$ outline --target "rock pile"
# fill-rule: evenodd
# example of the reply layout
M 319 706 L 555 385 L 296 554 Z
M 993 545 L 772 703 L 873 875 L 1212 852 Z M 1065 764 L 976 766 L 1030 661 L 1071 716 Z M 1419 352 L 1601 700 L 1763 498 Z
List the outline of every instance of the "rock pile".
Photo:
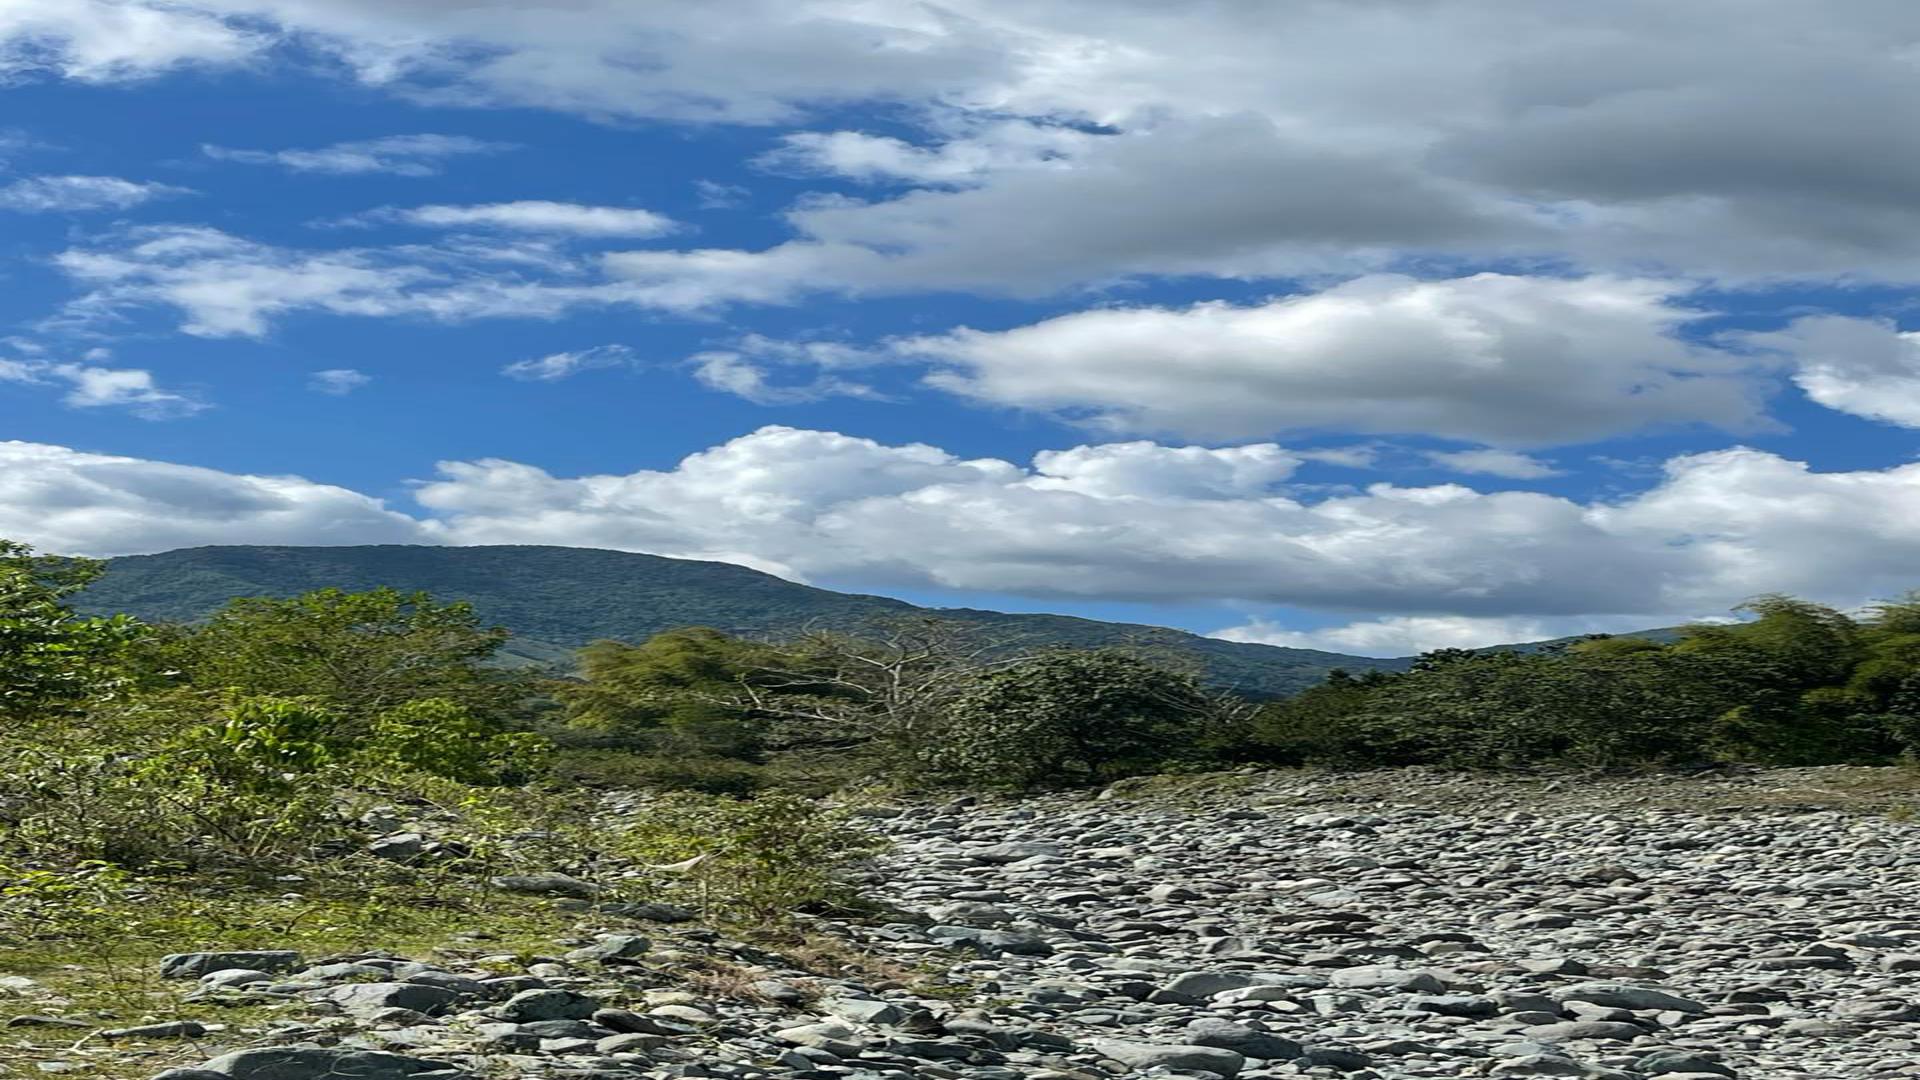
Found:
M 768 1080 L 1089 1080 L 1143 1074 L 1219 1078 L 1585 1077 L 1594 1080 L 1744 1080 L 1920 1077 L 1920 826 L 1879 816 L 1799 809 L 1668 809 L 1614 792 L 1559 805 L 1414 774 L 1350 804 L 1328 805 L 1334 781 L 1276 773 L 1194 801 L 1067 797 L 872 810 L 871 823 L 895 844 L 866 877 L 867 890 L 903 915 L 820 925 L 884 960 L 892 977 L 824 978 L 785 958 L 686 924 L 606 937 L 535 959 L 494 957 L 437 965 L 390 957 L 292 958 L 280 952 L 169 957 L 167 971 L 210 992 L 305 1003 L 300 1018 L 168 1080 L 426 1080 L 459 1077 Z

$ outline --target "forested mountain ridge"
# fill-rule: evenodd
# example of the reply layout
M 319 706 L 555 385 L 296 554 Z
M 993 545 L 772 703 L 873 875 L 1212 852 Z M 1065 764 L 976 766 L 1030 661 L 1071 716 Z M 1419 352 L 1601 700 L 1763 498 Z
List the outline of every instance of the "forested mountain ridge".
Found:
M 1224 641 L 1167 628 L 1044 614 L 1014 614 L 972 609 L 930 609 L 879 596 L 841 593 L 799 584 L 738 565 L 588 548 L 522 545 L 464 547 L 373 545 L 369 546 L 211 546 L 111 559 L 106 574 L 79 598 L 81 608 L 95 612 L 124 612 L 149 620 L 190 622 L 205 617 L 236 596 L 290 596 L 325 587 L 354 591 L 383 585 L 430 592 L 436 599 L 470 601 L 483 619 L 515 633 L 505 652 L 521 662 L 565 662 L 573 649 L 602 637 L 637 642 L 669 628 L 698 625 L 746 636 L 787 634 L 809 626 L 851 630 L 880 620 L 923 613 L 988 627 L 995 636 L 1031 643 L 1080 647 L 1133 644 L 1192 660 L 1204 670 L 1208 683 L 1255 697 L 1283 696 L 1319 684 L 1331 669 L 1404 671 L 1410 661 Z

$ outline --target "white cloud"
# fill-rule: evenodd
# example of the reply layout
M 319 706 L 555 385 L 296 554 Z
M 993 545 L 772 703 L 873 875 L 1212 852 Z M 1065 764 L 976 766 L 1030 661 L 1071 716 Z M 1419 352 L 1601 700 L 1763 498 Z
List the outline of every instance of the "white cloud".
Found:
M 62 400 L 68 405 L 77 408 L 122 407 L 145 419 L 170 419 L 193 414 L 210 407 L 193 397 L 161 388 L 149 371 L 141 369 L 115 369 L 76 364 L 55 364 L 47 369 L 49 373 L 72 385 Z
M 1774 589 L 1850 606 L 1920 584 L 1920 465 L 1827 474 L 1758 450 L 1736 449 L 1674 458 L 1655 487 L 1619 501 L 1586 503 L 1532 492 L 1376 485 L 1357 493 L 1309 495 L 1286 486 L 1297 455 L 1267 444 L 1218 449 L 1131 443 L 1079 447 L 1038 455 L 1029 467 L 994 459 L 963 459 L 927 444 L 890 445 L 828 432 L 770 427 L 690 456 L 670 469 L 568 478 L 504 459 L 442 463 L 439 477 L 415 489 L 426 516 L 406 518 L 361 495 L 299 480 L 241 477 L 39 446 L 0 463 L 0 532 L 52 550 L 128 551 L 211 542 L 410 542 L 573 544 L 725 560 L 868 588 L 937 587 L 1049 597 L 1230 602 L 1346 613 L 1355 629 L 1317 632 L 1316 642 L 1391 651 L 1476 638 L 1635 628 L 1724 611 L 1747 597 Z M 261 503 L 263 486 L 281 496 Z
M 1069 155 L 1098 137 L 1072 128 L 1021 121 L 1002 120 L 969 127 L 932 146 L 915 145 L 899 138 L 852 131 L 798 132 L 783 136 L 780 147 L 759 159 L 762 167 L 835 176 L 863 182 L 901 181 L 934 185 L 965 184 L 1010 168 L 1065 167 Z
M 327 369 L 310 372 L 307 387 L 315 392 L 336 396 L 345 396 L 366 385 L 372 381 L 372 377 L 354 369 Z
M 190 416 L 211 406 L 193 395 L 161 388 L 149 370 L 104 367 L 110 354 L 102 348 L 89 351 L 82 362 L 61 362 L 47 359 L 43 349 L 24 341 L 9 341 L 16 351 L 26 354 L 24 359 L 0 359 L 0 381 L 46 387 L 66 387 L 61 402 L 71 408 L 123 408 L 142 419 L 163 420 Z
M 585 349 L 551 354 L 538 358 L 514 362 L 502 368 L 502 375 L 525 381 L 552 381 L 566 378 L 584 371 L 636 364 L 634 353 L 627 345 L 609 344 Z
M 27 442 L 0 442 L 0 536 L 26 540 L 44 552 L 101 556 L 155 551 L 206 544 L 431 543 L 419 522 L 385 509 L 377 499 L 295 477 L 252 476 Z
M 1247 307 L 1212 302 L 1187 308 L 1099 308 L 999 332 L 964 330 L 893 343 L 897 352 L 934 362 L 933 384 L 982 402 L 1061 413 L 1116 432 L 1162 432 L 1216 439 L 1307 429 L 1424 434 L 1489 443 L 1538 444 L 1579 442 L 1663 424 L 1701 423 L 1740 431 L 1762 425 L 1761 390 L 1744 357 L 1686 342 L 1677 332 L 1701 314 L 1676 302 L 1687 286 L 1665 281 L 1604 278 L 1566 279 L 1483 274 L 1433 282 L 1383 274 Z
M 438 134 L 412 134 L 336 143 L 326 147 L 269 151 L 228 148 L 209 144 L 201 146 L 204 154 L 214 159 L 248 164 L 277 166 L 291 171 L 341 175 L 384 174 L 421 178 L 441 173 L 450 158 L 503 152 L 517 148 L 514 144 L 482 140 L 465 136 Z
M 188 62 L 249 63 L 271 46 L 319 51 L 363 84 L 436 106 L 536 106 L 593 117 L 795 125 L 861 105 L 916 127 L 896 134 L 802 130 L 783 133 L 788 159 L 841 176 L 938 185 L 873 202 L 809 209 L 795 216 L 801 240 L 891 254 L 901 281 L 987 289 L 1046 289 L 1143 273 L 1272 274 L 1333 261 L 1388 263 L 1397 255 L 1536 256 L 1745 279 L 1784 276 L 1920 277 L 1920 211 L 1909 197 L 1920 168 L 1901 110 L 1884 107 L 1920 92 L 1920 10 L 1880 0 L 1835 9 L 1784 0 L 1708 0 L 1682 5 L 1641 0 L 1568 11 L 1522 0 L 1178 7 L 1127 0 L 949 0 L 936 8 L 903 0 L 744 0 L 692 5 L 636 4 L 623 0 L 12 0 L 0 18 L 0 71 L 103 79 L 155 73 Z
M 137 182 L 115 177 L 75 175 L 31 177 L 0 185 L 0 209 L 22 212 L 73 212 L 128 209 L 159 198 L 192 194 L 189 189 L 158 183 Z
M 1482 448 L 1457 451 L 1429 451 L 1425 455 L 1432 463 L 1448 470 L 1468 474 L 1487 475 L 1513 479 L 1540 479 L 1562 474 L 1552 464 L 1526 454 L 1500 449 Z
M 570 234 L 589 237 L 618 238 L 655 237 L 674 231 L 679 226 L 669 218 L 648 210 L 533 200 L 475 205 L 434 205 L 388 211 L 372 215 L 424 226 L 440 228 L 486 228 L 528 232 Z
M 743 186 L 702 179 L 695 182 L 695 190 L 699 206 L 704 209 L 730 209 L 745 205 L 751 195 L 750 190 Z
M 193 64 L 229 64 L 246 61 L 266 42 L 264 36 L 245 31 L 196 6 L 150 3 L 139 0 L 9 0 L 0 7 L 0 80 L 42 70 L 85 82 L 108 82 L 147 76 Z
M 886 401 L 885 395 L 865 384 L 846 379 L 830 372 L 895 362 L 890 355 L 833 341 L 782 341 L 759 335 L 747 335 L 728 348 L 704 351 L 689 358 L 688 362 L 697 380 L 707 387 L 762 405 L 784 405 L 811 402 L 831 397 L 848 397 Z M 771 374 L 775 368 L 810 367 L 822 372 L 804 382 L 776 382 Z
M 1777 332 L 1742 335 L 1741 341 L 1782 354 L 1796 369 L 1792 379 L 1813 401 L 1835 410 L 1906 427 L 1920 427 L 1920 333 L 1900 331 L 1891 321 L 1839 316 L 1815 316 L 1796 319 L 1786 328 Z
M 1493 645 L 1521 643 L 1590 634 L 1617 634 L 1652 629 L 1685 621 L 1687 616 L 1631 616 L 1540 618 L 1439 616 L 1395 616 L 1309 630 L 1290 630 L 1259 619 L 1209 635 L 1226 640 L 1380 657 L 1408 656 L 1440 648 L 1479 648 Z
M 621 306 L 698 315 L 723 302 L 784 301 L 797 295 L 786 265 L 766 274 L 730 252 L 623 252 L 584 260 L 539 240 L 512 244 L 453 237 L 442 243 L 315 250 L 264 245 L 206 226 L 144 226 L 57 255 L 54 264 L 88 291 L 67 304 L 61 322 L 113 321 L 137 309 L 160 308 L 177 312 L 183 332 L 202 337 L 265 337 L 275 322 L 296 312 L 379 318 L 411 317 L 453 322 L 505 317 L 551 319 L 578 309 Z

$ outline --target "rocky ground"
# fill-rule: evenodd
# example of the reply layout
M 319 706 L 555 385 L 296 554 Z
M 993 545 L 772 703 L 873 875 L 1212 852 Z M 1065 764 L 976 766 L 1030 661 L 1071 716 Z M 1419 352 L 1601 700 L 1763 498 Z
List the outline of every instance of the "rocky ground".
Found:
M 1099 795 L 870 808 L 869 821 L 895 843 L 863 884 L 903 914 L 866 922 L 822 920 L 818 930 L 868 956 L 858 979 L 823 977 L 819 955 L 778 955 L 690 925 L 669 908 L 627 912 L 644 921 L 540 955 L 487 955 L 484 942 L 429 958 L 196 953 L 169 961 L 183 991 L 269 1007 L 265 1022 L 210 1032 L 197 1025 L 129 1033 L 75 1022 L 76 1054 L 41 1064 L 83 1072 L 103 1047 L 134 1057 L 187 1039 L 205 1063 L 160 1073 L 169 1080 L 430 1080 L 435 1077 L 718 1078 L 725 1080 L 1094 1080 L 1151 1073 L 1197 1077 L 1586 1077 L 1628 1079 L 1920 1077 L 1920 825 L 1882 796 L 1914 781 L 1883 769 L 1685 779 L 1502 781 L 1399 772 L 1348 778 L 1259 773 L 1186 784 L 1146 783 Z

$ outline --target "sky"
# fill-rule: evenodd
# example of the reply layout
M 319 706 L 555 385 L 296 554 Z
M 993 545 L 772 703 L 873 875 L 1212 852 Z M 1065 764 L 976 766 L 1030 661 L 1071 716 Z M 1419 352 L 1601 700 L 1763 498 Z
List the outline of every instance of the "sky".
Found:
M 1623 0 L 1579 7 L 1522 0 L 951 0 L 709 0 L 0 0 L 0 534 L 50 552 L 107 556 L 209 544 L 564 544 L 737 562 L 811 584 L 912 600 L 1167 624 L 1233 639 L 1382 655 L 1718 618 L 1752 596 L 1782 591 L 1850 608 L 1920 587 L 1920 7 L 1903 0 Z

